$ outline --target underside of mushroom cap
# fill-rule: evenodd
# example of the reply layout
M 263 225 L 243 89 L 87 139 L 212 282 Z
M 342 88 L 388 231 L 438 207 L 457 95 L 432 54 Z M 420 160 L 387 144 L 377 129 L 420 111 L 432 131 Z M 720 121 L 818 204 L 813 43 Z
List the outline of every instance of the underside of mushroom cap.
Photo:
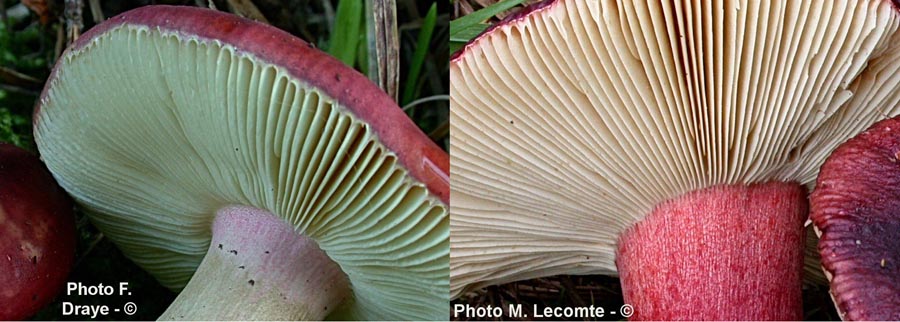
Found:
M 837 148 L 821 168 L 815 189 L 811 196 L 811 217 L 820 236 L 819 247 L 823 267 L 831 283 L 831 293 L 841 317 L 846 320 L 900 320 L 900 119 L 895 118 L 882 121 Z
M 416 127 L 386 94 L 358 73 L 285 32 L 235 16 L 198 8 L 157 6 L 130 11 L 93 28 L 62 56 L 54 69 L 35 115 L 36 141 L 52 173 L 97 225 L 123 252 L 171 289 L 183 288 L 209 248 L 211 222 L 217 210 L 232 204 L 260 208 L 279 216 L 315 242 L 348 276 L 353 297 L 328 318 L 345 319 L 437 319 L 446 317 L 449 239 L 447 156 Z
M 900 17 L 891 1 L 829 1 L 825 2 L 755 1 L 555 1 L 543 3 L 494 27 L 465 47 L 451 62 L 451 182 L 454 205 L 451 210 L 451 296 L 488 285 L 556 274 L 616 274 L 614 262 L 617 237 L 659 204 L 698 189 L 723 184 L 749 184 L 774 180 L 812 185 L 818 166 L 838 144 L 886 115 L 897 115 L 900 98 L 900 37 L 895 35 Z

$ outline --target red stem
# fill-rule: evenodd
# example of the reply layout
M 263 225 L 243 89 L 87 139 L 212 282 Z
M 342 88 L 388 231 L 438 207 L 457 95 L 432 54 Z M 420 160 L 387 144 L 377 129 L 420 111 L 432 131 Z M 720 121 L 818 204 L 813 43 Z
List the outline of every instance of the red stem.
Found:
M 804 188 L 794 183 L 771 182 L 763 184 L 719 186 L 692 192 L 661 204 L 648 216 L 625 233 L 620 240 L 617 259 L 625 300 L 635 308 L 631 319 L 644 320 L 702 319 L 707 320 L 797 320 L 802 318 L 801 278 L 805 231 L 803 225 L 808 213 L 807 195 Z

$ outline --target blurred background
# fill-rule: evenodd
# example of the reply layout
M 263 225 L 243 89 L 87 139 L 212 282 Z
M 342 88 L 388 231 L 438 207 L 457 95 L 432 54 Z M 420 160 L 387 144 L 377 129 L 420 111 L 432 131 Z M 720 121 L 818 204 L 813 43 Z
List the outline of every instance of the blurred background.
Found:
M 37 153 L 32 137 L 31 120 L 32 110 L 50 70 L 64 49 L 82 33 L 102 21 L 132 8 L 156 4 L 199 6 L 232 13 L 275 26 L 311 43 L 366 75 L 394 98 L 422 130 L 446 150 L 449 143 L 449 98 L 448 94 L 449 26 L 450 3 L 444 1 L 404 0 L 194 0 L 168 1 L 129 0 L 117 1 L 93 0 L 36 0 L 16 1 L 0 0 L 0 141 L 11 143 Z M 90 317 L 62 316 L 62 301 L 83 305 L 107 305 L 111 308 L 122 307 L 127 301 L 137 304 L 137 313 L 130 315 L 115 312 L 97 318 L 101 320 L 155 320 L 177 295 L 161 286 L 150 276 L 122 255 L 112 243 L 93 227 L 84 215 L 77 212 L 78 241 L 75 266 L 68 280 L 86 285 L 111 285 L 117 288 L 120 282 L 127 282 L 132 297 L 108 296 L 66 296 L 64 291 L 54 302 L 34 316 L 33 320 L 84 320 Z

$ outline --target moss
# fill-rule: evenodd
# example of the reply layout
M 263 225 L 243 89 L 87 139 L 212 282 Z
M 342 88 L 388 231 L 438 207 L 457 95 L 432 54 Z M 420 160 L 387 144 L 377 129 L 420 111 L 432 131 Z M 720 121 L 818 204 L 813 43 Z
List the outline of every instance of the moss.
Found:
M 31 135 L 30 118 L 19 114 L 15 114 L 5 107 L 0 107 L 0 141 L 13 144 L 31 151 L 35 151 L 33 140 Z M 5 91 L 0 90 L 0 106 L 4 100 L 4 97 L 8 95 Z

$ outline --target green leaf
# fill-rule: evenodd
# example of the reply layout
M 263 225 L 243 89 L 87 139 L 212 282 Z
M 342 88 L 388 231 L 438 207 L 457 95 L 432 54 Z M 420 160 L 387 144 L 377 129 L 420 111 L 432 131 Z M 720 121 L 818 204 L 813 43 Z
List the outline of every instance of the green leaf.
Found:
M 328 53 L 337 58 L 346 64 L 352 67 L 357 55 L 357 50 L 360 40 L 360 28 L 363 17 L 363 2 L 359 0 L 340 0 L 337 7 L 335 22 L 329 43 Z
M 367 42 L 360 41 L 358 46 L 356 62 L 359 71 L 363 74 L 369 76 L 369 68 L 368 47 Z
M 460 48 L 466 43 L 485 30 L 489 25 L 483 22 L 502 12 L 521 4 L 525 0 L 505 0 L 479 10 L 450 22 L 450 49 L 452 53 Z
M 421 28 L 419 32 L 416 46 L 406 80 L 400 105 L 406 105 L 416 96 L 416 86 L 419 82 L 419 76 L 427 51 L 430 46 L 432 35 L 436 24 L 437 14 L 437 4 L 433 3 L 425 17 Z

